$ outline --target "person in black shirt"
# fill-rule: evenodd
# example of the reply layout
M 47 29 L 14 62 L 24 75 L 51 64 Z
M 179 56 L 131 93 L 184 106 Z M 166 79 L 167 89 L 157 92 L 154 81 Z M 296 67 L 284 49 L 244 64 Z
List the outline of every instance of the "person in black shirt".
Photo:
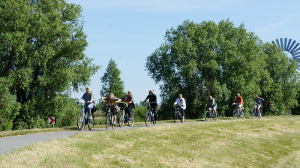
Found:
M 154 115 L 155 125 L 157 121 L 157 98 L 155 94 L 154 95 L 154 90 L 149 90 L 149 94 L 146 98 L 143 103 L 145 103 L 149 98 L 150 105 L 152 109 L 153 107 L 154 113 L 155 111 Z
M 259 96 L 260 95 L 256 94 L 256 98 L 254 100 L 251 104 L 251 105 L 256 102 L 256 104 L 254 108 L 255 108 L 255 112 L 257 108 L 258 111 L 260 116 L 261 116 L 260 109 L 261 105 L 261 101 L 264 101 L 264 99 L 259 97 Z

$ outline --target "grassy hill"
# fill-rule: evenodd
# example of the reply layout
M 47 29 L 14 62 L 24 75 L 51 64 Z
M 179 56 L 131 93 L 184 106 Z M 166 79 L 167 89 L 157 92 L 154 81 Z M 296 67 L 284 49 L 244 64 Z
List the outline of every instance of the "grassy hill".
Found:
M 6 167 L 300 167 L 300 117 L 273 117 L 260 120 L 245 119 L 247 120 L 224 120 L 213 122 L 203 122 L 158 126 L 146 128 L 136 128 L 128 130 L 118 131 L 104 131 L 80 133 L 68 138 L 39 143 L 19 149 L 9 154 L 0 156 L 0 165 Z

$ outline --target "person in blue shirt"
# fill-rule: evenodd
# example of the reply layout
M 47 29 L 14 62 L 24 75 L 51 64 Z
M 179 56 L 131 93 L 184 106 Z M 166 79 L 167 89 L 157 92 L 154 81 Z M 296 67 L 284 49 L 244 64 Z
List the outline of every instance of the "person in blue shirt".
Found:
M 256 112 L 257 109 L 259 113 L 258 115 L 261 116 L 260 107 L 261 109 L 261 101 L 264 101 L 264 99 L 259 97 L 259 96 L 260 95 L 256 94 L 256 98 L 254 100 L 251 104 L 251 105 L 256 102 L 256 104 L 254 107 Z

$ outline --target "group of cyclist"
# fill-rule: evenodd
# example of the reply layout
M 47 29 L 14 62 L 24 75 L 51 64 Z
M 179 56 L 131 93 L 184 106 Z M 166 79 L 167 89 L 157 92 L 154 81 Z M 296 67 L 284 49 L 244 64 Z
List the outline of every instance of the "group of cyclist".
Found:
M 102 97 L 101 100 L 103 102 L 107 101 L 107 104 L 112 106 L 111 109 L 112 115 L 113 113 L 114 123 L 112 124 L 116 124 L 116 117 L 117 113 L 118 103 L 122 102 L 126 102 L 128 104 L 125 108 L 125 114 L 128 114 L 129 118 L 130 121 L 131 119 L 130 112 L 134 107 L 134 98 L 131 91 L 128 91 L 128 93 L 123 99 L 119 99 L 115 97 L 113 93 L 110 93 L 108 97 Z M 95 107 L 94 96 L 89 87 L 86 88 L 86 93 L 83 94 L 80 101 L 83 100 L 85 101 L 85 107 L 84 105 L 85 112 L 89 112 L 90 117 L 91 119 L 91 109 Z M 149 90 L 149 94 L 143 102 L 144 103 L 149 99 L 150 106 L 153 110 L 155 113 L 154 112 L 154 117 L 155 125 L 158 119 L 157 112 L 157 98 L 155 94 L 154 95 L 154 90 Z M 182 116 L 184 117 L 184 110 L 186 110 L 186 104 L 185 100 L 182 95 L 183 94 L 179 94 L 179 96 L 174 103 L 173 106 L 178 105 L 181 109 Z M 256 103 L 254 107 L 255 111 L 257 110 L 258 111 L 258 115 L 261 116 L 260 108 L 261 106 L 261 101 L 264 101 L 264 99 L 260 98 L 258 94 L 256 94 L 256 98 L 254 100 L 251 104 Z M 209 98 L 206 103 L 205 107 L 207 107 L 207 105 L 211 108 L 212 108 L 214 113 L 216 114 L 217 108 L 217 104 L 215 100 L 212 96 L 209 96 Z M 240 111 L 241 111 L 244 104 L 243 99 L 240 95 L 241 94 L 237 94 L 237 96 L 233 104 L 234 105 L 236 105 L 236 109 Z

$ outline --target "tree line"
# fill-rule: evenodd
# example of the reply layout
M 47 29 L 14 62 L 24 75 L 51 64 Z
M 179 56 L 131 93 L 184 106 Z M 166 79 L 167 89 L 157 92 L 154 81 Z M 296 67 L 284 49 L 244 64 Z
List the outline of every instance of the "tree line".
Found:
M 155 82 L 160 84 L 162 101 L 161 108 L 163 117 L 168 118 L 172 115 L 174 110 L 170 107 L 180 92 L 186 98 L 187 108 L 186 112 L 187 118 L 193 118 L 202 117 L 207 99 L 211 95 L 217 102 L 220 115 L 225 116 L 232 116 L 232 105 L 238 92 L 243 97 L 245 104 L 246 112 L 253 108 L 250 104 L 254 99 L 256 93 L 265 99 L 263 106 L 265 115 L 282 115 L 288 112 L 298 113 L 295 108 L 299 107 L 298 103 L 299 83 L 297 79 L 298 72 L 296 71 L 297 63 L 295 60 L 290 60 L 283 51 L 274 44 L 268 43 L 264 43 L 252 32 L 248 32 L 243 24 L 235 27 L 233 23 L 228 20 L 223 20 L 218 23 L 211 21 L 205 21 L 197 23 L 187 20 L 177 27 L 166 31 L 164 38 L 165 42 L 150 55 L 146 60 L 146 68 L 150 76 Z

